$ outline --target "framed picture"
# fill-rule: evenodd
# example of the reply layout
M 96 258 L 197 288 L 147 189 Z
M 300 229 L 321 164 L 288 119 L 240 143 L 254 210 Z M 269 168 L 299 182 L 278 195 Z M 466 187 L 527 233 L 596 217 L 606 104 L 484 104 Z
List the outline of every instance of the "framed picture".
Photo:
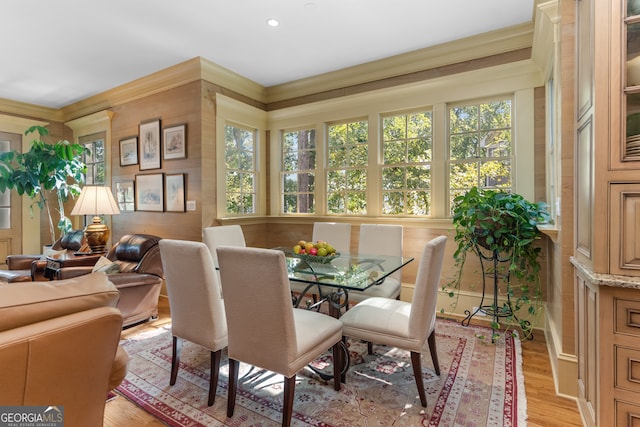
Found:
M 136 136 L 131 137 L 120 140 L 120 166 L 134 165 L 138 164 L 138 147 L 137 143 L 138 139 Z
M 165 174 L 165 210 L 168 212 L 186 212 L 185 203 L 185 173 L 179 173 L 177 174 Z
M 135 202 L 134 181 L 133 180 L 129 181 L 116 182 L 116 197 L 119 208 L 122 212 L 130 212 L 135 211 Z
M 140 170 L 158 169 L 161 167 L 160 158 L 161 154 L 160 131 L 160 119 L 139 124 L 139 165 Z
M 168 127 L 163 129 L 164 151 L 164 160 L 173 159 L 181 159 L 186 158 L 186 124 L 181 124 L 176 126 Z
M 162 212 L 164 208 L 164 195 L 163 191 L 164 175 L 163 173 L 154 174 L 136 175 L 135 180 L 135 195 L 136 211 L 143 211 Z

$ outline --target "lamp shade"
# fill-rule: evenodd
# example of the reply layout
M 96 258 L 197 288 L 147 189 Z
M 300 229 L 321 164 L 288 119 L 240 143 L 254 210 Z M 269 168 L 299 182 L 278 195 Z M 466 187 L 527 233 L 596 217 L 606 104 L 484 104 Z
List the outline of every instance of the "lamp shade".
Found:
M 109 187 L 101 186 L 84 186 L 80 195 L 70 215 L 93 215 L 93 223 L 86 226 L 84 232 L 85 238 L 90 248 L 92 253 L 102 253 L 106 252 L 106 245 L 109 239 L 110 231 L 106 224 L 103 224 L 100 215 L 112 215 L 121 213 Z
M 78 199 L 70 215 L 110 215 L 119 214 L 120 212 L 119 208 L 115 200 L 109 187 L 101 186 L 84 186 Z

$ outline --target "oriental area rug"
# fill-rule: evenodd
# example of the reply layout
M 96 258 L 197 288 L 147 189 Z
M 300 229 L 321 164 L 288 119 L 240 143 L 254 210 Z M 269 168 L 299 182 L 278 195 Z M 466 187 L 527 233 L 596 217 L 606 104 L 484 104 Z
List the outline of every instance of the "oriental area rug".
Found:
M 517 336 L 505 334 L 491 343 L 491 329 L 475 326 L 462 327 L 459 322 L 437 319 L 436 339 L 441 371 L 440 377 L 435 375 L 428 351 L 422 357 L 423 374 L 428 402 L 428 408 L 421 407 L 413 375 L 409 353 L 398 349 L 374 345 L 374 355 L 367 355 L 366 344 L 348 339 L 351 364 L 341 391 L 334 391 L 332 380 L 325 381 L 309 368 L 297 374 L 292 426 L 493 426 L 526 426 L 526 406 L 520 341 Z M 231 419 L 226 416 L 228 366 L 225 353 L 222 361 L 216 400 L 213 406 L 207 406 L 209 374 L 209 351 L 186 341 L 183 346 L 178 380 L 174 386 L 169 386 L 172 344 L 170 325 L 163 330 L 150 331 L 121 342 L 131 357 L 127 377 L 115 391 L 170 426 L 235 426 L 239 427 L 280 426 L 284 385 L 280 375 L 241 363 L 235 413 Z M 313 362 L 316 368 L 331 371 L 331 358 L 329 352 Z

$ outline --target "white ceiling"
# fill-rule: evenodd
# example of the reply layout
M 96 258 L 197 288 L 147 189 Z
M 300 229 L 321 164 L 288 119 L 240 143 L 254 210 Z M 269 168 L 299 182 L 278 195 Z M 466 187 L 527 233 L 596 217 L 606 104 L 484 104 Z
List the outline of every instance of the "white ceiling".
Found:
M 0 97 L 55 108 L 59 108 L 192 58 L 200 56 L 267 87 L 439 44 L 445 42 L 532 21 L 534 0 L 112 0 L 0 0 L 0 10 L 2 38 L 0 42 Z M 276 28 L 268 27 L 265 21 L 276 17 L 282 24 Z

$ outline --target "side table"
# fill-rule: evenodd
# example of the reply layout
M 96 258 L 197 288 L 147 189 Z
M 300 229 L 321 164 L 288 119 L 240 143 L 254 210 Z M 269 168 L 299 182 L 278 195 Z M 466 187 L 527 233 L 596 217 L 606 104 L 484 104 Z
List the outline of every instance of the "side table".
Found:
M 68 252 L 61 254 L 55 254 L 47 257 L 47 265 L 45 269 L 44 276 L 50 280 L 57 278 L 56 271 L 64 267 L 85 266 L 94 266 L 103 254 L 101 253 L 96 254 L 92 253 L 88 254 L 80 254 L 72 252 Z

